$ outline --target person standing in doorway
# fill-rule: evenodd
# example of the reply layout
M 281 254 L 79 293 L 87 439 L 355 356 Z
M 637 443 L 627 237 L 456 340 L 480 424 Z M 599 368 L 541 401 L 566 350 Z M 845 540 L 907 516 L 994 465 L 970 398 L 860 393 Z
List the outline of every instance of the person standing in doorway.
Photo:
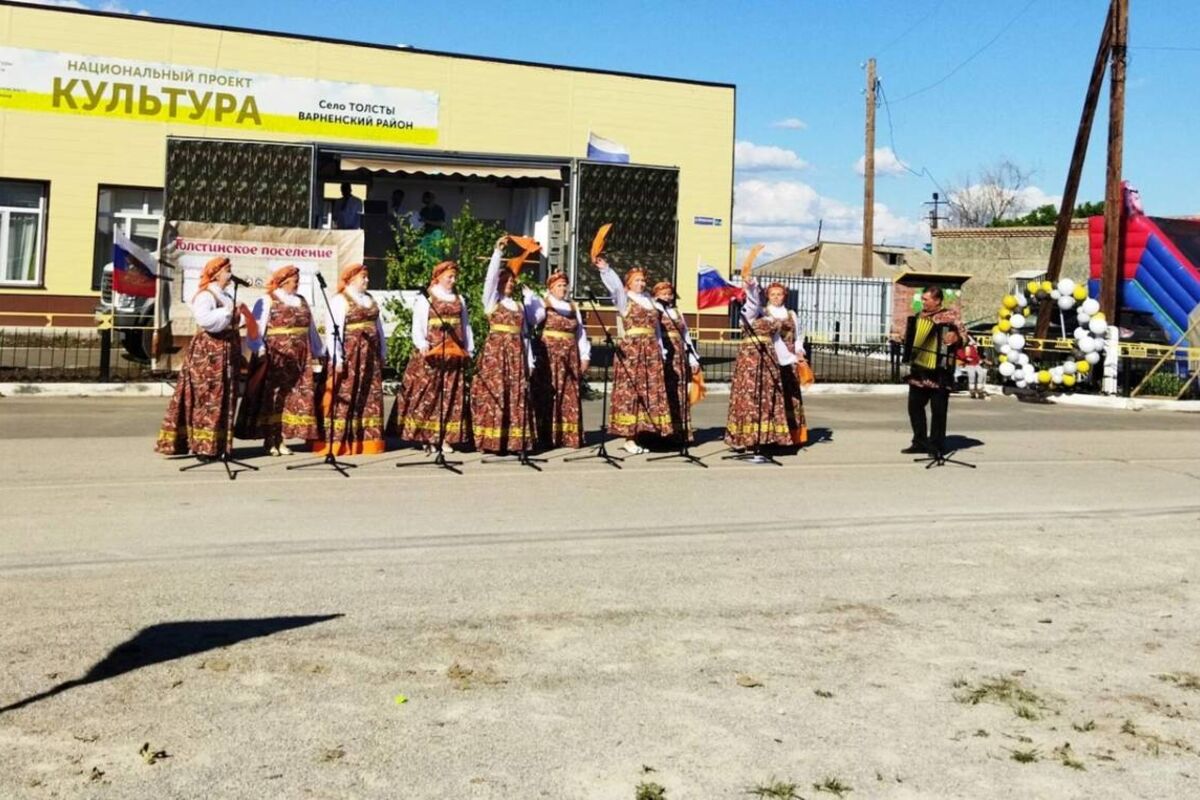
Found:
M 424 233 L 427 234 L 445 228 L 446 216 L 444 209 L 435 202 L 435 194 L 427 191 L 422 196 L 422 206 L 419 213 L 420 220 L 424 227 Z
M 359 229 L 361 225 L 361 218 L 363 210 L 363 205 L 361 200 L 353 195 L 351 183 L 344 181 L 341 185 L 341 196 L 333 205 L 333 224 L 336 229 Z

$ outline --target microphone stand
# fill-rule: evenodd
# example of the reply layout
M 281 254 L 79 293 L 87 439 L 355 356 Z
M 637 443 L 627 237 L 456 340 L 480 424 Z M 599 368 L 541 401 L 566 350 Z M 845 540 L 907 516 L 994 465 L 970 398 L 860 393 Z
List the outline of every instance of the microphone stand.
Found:
M 446 377 L 445 358 L 443 357 L 438 364 L 431 364 L 427 357 L 425 363 L 433 368 L 437 376 L 437 401 L 439 420 L 436 453 L 433 462 L 401 462 L 394 464 L 398 468 L 428 466 L 438 467 L 459 475 L 464 474 L 458 467 L 462 465 L 462 461 L 447 460 L 443 451 L 446 423 L 446 414 L 444 406 L 444 385 Z M 453 331 L 435 305 L 427 290 L 423 288 L 420 293 L 427 298 L 429 308 L 436 316 L 444 337 L 454 337 Z M 459 302 L 465 303 L 465 298 Z
M 619 462 L 623 461 L 624 457 L 614 456 L 607 451 L 606 442 L 608 434 L 608 411 L 609 375 L 610 363 L 615 359 L 623 359 L 624 355 L 616 346 L 608 326 L 604 323 L 600 315 L 597 301 L 593 292 L 589 290 L 588 299 L 604 334 L 604 339 L 612 354 L 612 358 L 605 362 L 603 373 L 603 389 L 601 422 L 599 443 L 595 447 L 595 452 L 567 458 L 563 462 L 589 460 L 595 458 L 601 459 L 605 463 L 618 469 L 622 468 Z
M 521 345 L 520 359 L 522 368 L 523 396 L 524 407 L 522 417 L 523 432 L 521 449 L 515 456 L 519 465 L 531 467 L 536 471 L 542 471 L 537 463 L 546 463 L 548 459 L 531 457 L 529 443 L 533 433 L 533 424 L 528 357 L 533 351 L 531 333 L 528 329 L 524 297 L 518 301 L 521 317 L 519 338 Z M 480 463 L 501 463 L 512 457 L 512 454 L 483 458 Z
M 240 354 L 240 341 L 237 335 L 239 315 L 237 297 L 239 284 L 250 285 L 243 280 L 231 280 L 234 286 L 233 295 L 233 308 L 230 325 L 234 333 L 234 342 L 238 343 L 237 351 L 232 344 L 225 366 L 226 380 L 230 395 L 224 412 L 226 440 L 219 459 L 207 459 L 200 457 L 197 463 L 178 468 L 181 473 L 219 461 L 224 467 L 230 480 L 235 480 L 238 472 L 231 469 L 230 465 L 234 464 L 250 471 L 259 471 L 259 467 L 232 458 L 231 453 L 234 437 L 235 416 L 234 411 L 237 401 L 237 382 L 239 377 L 234 369 L 235 353 Z
M 722 460 L 730 460 L 741 461 L 758 465 L 771 464 L 782 467 L 782 464 L 771 456 L 763 452 L 762 437 L 762 403 L 764 387 L 764 373 L 766 361 L 769 356 L 766 344 L 753 328 L 751 324 L 742 315 L 741 320 L 744 332 L 748 333 L 759 352 L 756 381 L 756 405 L 759 415 L 755 437 L 755 443 L 749 452 L 735 453 L 722 457 Z
M 689 463 L 708 468 L 701 458 L 690 454 L 690 448 L 691 420 L 689 391 L 690 387 L 692 372 L 690 365 L 690 357 L 694 354 L 699 362 L 699 357 L 679 326 L 673 318 L 667 313 L 668 318 L 680 337 L 680 346 L 683 352 L 683 373 L 682 377 L 684 389 L 680 412 L 682 427 L 682 442 L 678 452 L 648 458 L 647 461 L 665 460 L 679 458 Z
M 342 354 L 343 364 L 345 357 L 345 345 L 344 334 L 335 320 L 327 293 L 327 284 L 322 274 L 318 271 L 316 275 L 324 302 L 332 332 L 335 351 L 327 360 L 333 375 L 326 374 L 326 379 L 331 385 L 331 395 L 329 417 L 326 421 L 326 453 L 323 460 L 287 466 L 288 471 L 326 465 L 330 466 L 344 477 L 350 477 L 346 470 L 355 468 L 359 465 L 337 460 L 334 451 L 334 412 L 339 394 L 339 386 L 341 369 L 333 363 L 338 351 Z M 350 405 L 347 405 L 344 422 L 345 430 L 349 428 Z

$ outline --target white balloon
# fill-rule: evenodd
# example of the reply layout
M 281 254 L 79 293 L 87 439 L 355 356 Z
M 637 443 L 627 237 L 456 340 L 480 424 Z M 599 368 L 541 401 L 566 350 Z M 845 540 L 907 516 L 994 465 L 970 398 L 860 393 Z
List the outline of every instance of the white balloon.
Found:
M 1065 375 L 1075 374 L 1077 370 L 1076 363 L 1072 360 L 1066 360 L 1062 365 L 1062 369 Z
M 1091 353 L 1097 350 L 1097 341 L 1089 336 L 1078 340 L 1078 348 L 1084 353 Z
M 1020 314 L 1013 314 L 1009 319 L 1012 328 L 1018 330 L 1024 327 L 1026 320 L 1024 316 Z
M 1015 296 L 1019 306 L 1023 308 L 1027 306 L 1029 301 L 1024 294 L 1019 294 Z
M 1007 355 L 1013 351 L 1009 345 L 1005 344 L 999 348 L 1000 353 Z
M 1019 351 L 1024 348 L 1026 341 L 1024 336 L 1019 333 L 1015 333 L 1008 336 L 1008 344 L 1012 350 Z
M 1030 364 L 1030 357 L 1025 352 L 1020 352 L 1017 357 L 1019 365 L 1025 366 Z
M 1035 381 L 1037 371 L 1032 364 L 1027 363 L 1022 366 L 1021 373 L 1021 377 L 1025 380 L 1031 383 Z
M 993 333 L 992 342 L 994 348 L 1001 348 L 1007 345 L 1009 335 L 1003 332 L 998 332 L 994 334 Z
M 1073 334 L 1073 338 L 1078 341 L 1090 335 L 1088 331 L 1084 327 L 1080 326 L 1075 328 Z
M 1076 320 L 1078 324 L 1082 326 L 1086 326 L 1090 320 L 1091 315 L 1085 313 L 1081 311 L 1077 313 Z
M 1064 375 L 1062 368 L 1056 367 L 1051 370 L 1051 379 L 1054 384 L 1062 384 Z
M 1090 352 L 1086 354 L 1085 359 L 1088 363 L 1094 366 L 1100 361 L 1101 357 L 1100 353 L 1094 352 Z
M 1026 380 L 1022 379 L 1015 382 L 1016 387 L 1022 389 L 1026 388 L 1028 384 Z
M 1105 332 L 1107 328 L 1107 324 L 1105 320 L 1101 319 L 1093 319 L 1088 323 L 1088 327 L 1092 334 L 1098 336 L 1102 336 Z
M 1099 302 L 1094 298 L 1089 298 L 1082 303 L 1081 308 L 1082 313 L 1085 313 L 1090 316 L 1096 314 L 1100 308 Z
M 1068 278 L 1063 278 L 1058 281 L 1057 289 L 1061 295 L 1072 295 L 1076 285 L 1072 279 Z
M 1075 303 L 1074 298 L 1069 295 L 1063 295 L 1057 298 L 1057 301 L 1059 308 L 1065 311 L 1071 309 Z
M 1058 289 L 1052 289 L 1050 293 L 1050 298 L 1056 300 L 1060 299 L 1061 295 Z
M 1011 362 L 1004 362 L 999 365 L 999 371 L 1002 376 L 1006 378 L 1011 378 L 1016 370 L 1015 365 Z

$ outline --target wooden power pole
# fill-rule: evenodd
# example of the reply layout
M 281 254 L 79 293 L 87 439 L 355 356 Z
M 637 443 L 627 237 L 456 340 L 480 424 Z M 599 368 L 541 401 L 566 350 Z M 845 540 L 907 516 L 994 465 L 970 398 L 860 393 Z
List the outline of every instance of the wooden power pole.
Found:
M 1124 201 L 1121 190 L 1123 143 L 1124 101 L 1128 27 L 1129 0 L 1112 0 L 1112 21 L 1109 128 L 1105 204 L 1105 224 L 1100 305 L 1109 323 L 1118 324 L 1118 287 L 1121 276 L 1120 228 Z
M 864 171 L 864 200 L 863 221 L 862 278 L 873 278 L 873 216 L 874 194 L 875 162 L 874 152 L 875 148 L 876 69 L 876 62 L 874 58 L 870 58 L 867 63 L 866 106 L 866 133 Z
M 1112 41 L 1113 11 L 1110 7 L 1100 39 L 1087 91 L 1064 189 L 1047 269 L 1047 280 L 1056 284 L 1060 277 L 1062 264 L 1068 240 L 1083 167 L 1105 71 L 1108 64 Z M 1035 337 L 1042 339 L 1046 338 L 1053 309 L 1045 303 L 1039 315 Z

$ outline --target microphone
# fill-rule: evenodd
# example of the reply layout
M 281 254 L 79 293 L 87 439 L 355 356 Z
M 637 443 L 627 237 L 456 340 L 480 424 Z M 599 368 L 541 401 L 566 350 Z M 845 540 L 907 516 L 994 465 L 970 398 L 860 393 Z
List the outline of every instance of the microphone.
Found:
M 230 276 L 230 280 L 236 285 L 245 288 L 251 287 L 252 283 L 249 281 L 236 275 L 231 273 Z
M 320 288 L 325 291 L 328 288 L 327 283 L 322 274 L 319 270 L 315 272 L 315 276 Z

